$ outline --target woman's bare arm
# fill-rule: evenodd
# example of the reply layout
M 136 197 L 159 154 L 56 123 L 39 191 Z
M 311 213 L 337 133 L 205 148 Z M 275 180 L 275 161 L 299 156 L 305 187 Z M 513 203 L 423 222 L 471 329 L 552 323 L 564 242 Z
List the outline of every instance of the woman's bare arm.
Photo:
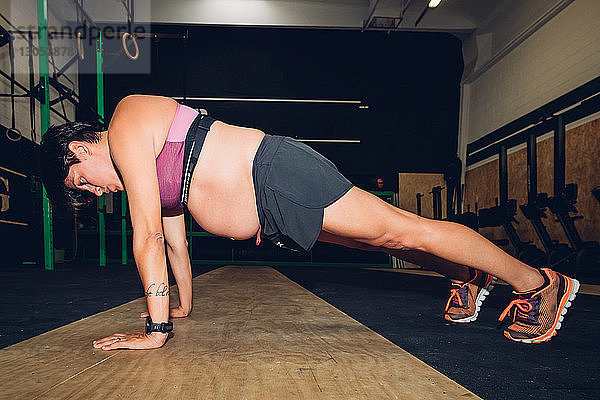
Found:
M 186 317 L 192 311 L 192 275 L 190 259 L 188 251 L 188 244 L 186 238 L 185 223 L 183 211 L 174 215 L 163 212 L 162 220 L 163 222 L 163 230 L 166 244 L 167 254 L 178 288 L 179 306 L 170 308 L 170 318 L 177 318 Z M 149 313 L 143 312 L 140 317 L 145 318 Z
M 165 253 L 165 243 L 161 219 L 161 208 L 156 166 L 156 144 L 154 138 L 158 135 L 152 130 L 161 128 L 144 122 L 140 116 L 145 113 L 136 112 L 148 106 L 136 98 L 125 98 L 119 105 L 109 128 L 109 144 L 112 157 L 116 167 L 120 173 L 127 193 L 133 228 L 133 253 L 146 296 L 149 313 L 154 323 L 169 322 L 169 287 Z M 162 346 L 166 340 L 167 334 L 154 332 L 148 335 L 142 334 L 119 336 L 124 334 L 115 334 L 96 342 L 94 346 L 107 350 L 119 348 L 154 348 Z

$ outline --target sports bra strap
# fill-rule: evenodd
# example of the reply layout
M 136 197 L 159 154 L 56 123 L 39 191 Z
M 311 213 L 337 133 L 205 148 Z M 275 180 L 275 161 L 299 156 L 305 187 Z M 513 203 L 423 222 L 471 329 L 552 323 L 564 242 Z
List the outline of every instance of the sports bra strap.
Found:
M 208 132 L 210 131 L 211 126 L 216 120 L 211 117 L 199 114 L 190 127 L 185 140 L 184 161 L 184 166 L 182 176 L 182 181 L 181 202 L 186 208 L 188 200 L 190 185 L 194 169 L 198 160 L 202 148 Z

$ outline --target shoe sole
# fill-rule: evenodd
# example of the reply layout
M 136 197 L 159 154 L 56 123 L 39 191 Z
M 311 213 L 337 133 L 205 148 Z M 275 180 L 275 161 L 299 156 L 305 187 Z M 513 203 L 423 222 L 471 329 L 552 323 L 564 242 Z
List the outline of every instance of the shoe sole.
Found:
M 518 342 L 525 343 L 540 343 L 550 341 L 557 333 L 557 332 L 561 327 L 564 317 L 576 296 L 581 285 L 577 279 L 570 278 L 563 275 L 570 287 L 568 296 L 565 295 L 561 301 L 561 311 L 558 313 L 552 328 L 548 332 L 541 336 L 535 338 L 525 339 L 516 339 L 511 337 L 509 333 L 505 331 L 504 334 L 508 339 Z
M 475 313 L 471 316 L 460 319 L 455 320 L 450 318 L 446 313 L 445 320 L 456 323 L 469 323 L 474 322 L 477 318 L 483 302 L 490 293 L 494 286 L 497 279 L 496 277 L 492 277 L 489 284 L 480 291 L 475 301 L 476 308 Z

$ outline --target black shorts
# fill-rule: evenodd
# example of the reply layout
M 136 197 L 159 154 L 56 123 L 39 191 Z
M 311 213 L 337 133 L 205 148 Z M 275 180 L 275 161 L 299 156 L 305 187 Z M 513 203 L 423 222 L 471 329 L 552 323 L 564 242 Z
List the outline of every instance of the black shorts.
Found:
M 315 243 L 322 228 L 324 208 L 336 201 L 353 187 L 352 183 L 340 173 L 332 162 L 308 146 L 289 137 L 265 135 L 259 146 L 254 159 L 252 173 L 259 219 L 261 226 L 261 237 L 273 241 L 277 246 L 294 250 L 302 250 L 309 251 Z

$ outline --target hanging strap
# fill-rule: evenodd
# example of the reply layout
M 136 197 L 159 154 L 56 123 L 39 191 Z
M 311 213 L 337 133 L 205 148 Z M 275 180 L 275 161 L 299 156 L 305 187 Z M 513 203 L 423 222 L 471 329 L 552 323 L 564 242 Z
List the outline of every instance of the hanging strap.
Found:
M 6 137 L 11 141 L 15 142 L 19 141 L 22 137 L 21 131 L 16 128 L 16 119 L 15 98 L 16 94 L 15 89 L 15 60 L 13 36 L 9 34 L 8 41 L 9 48 L 10 76 L 10 82 L 11 111 L 12 116 L 11 121 L 11 127 L 6 130 L 5 133 Z

